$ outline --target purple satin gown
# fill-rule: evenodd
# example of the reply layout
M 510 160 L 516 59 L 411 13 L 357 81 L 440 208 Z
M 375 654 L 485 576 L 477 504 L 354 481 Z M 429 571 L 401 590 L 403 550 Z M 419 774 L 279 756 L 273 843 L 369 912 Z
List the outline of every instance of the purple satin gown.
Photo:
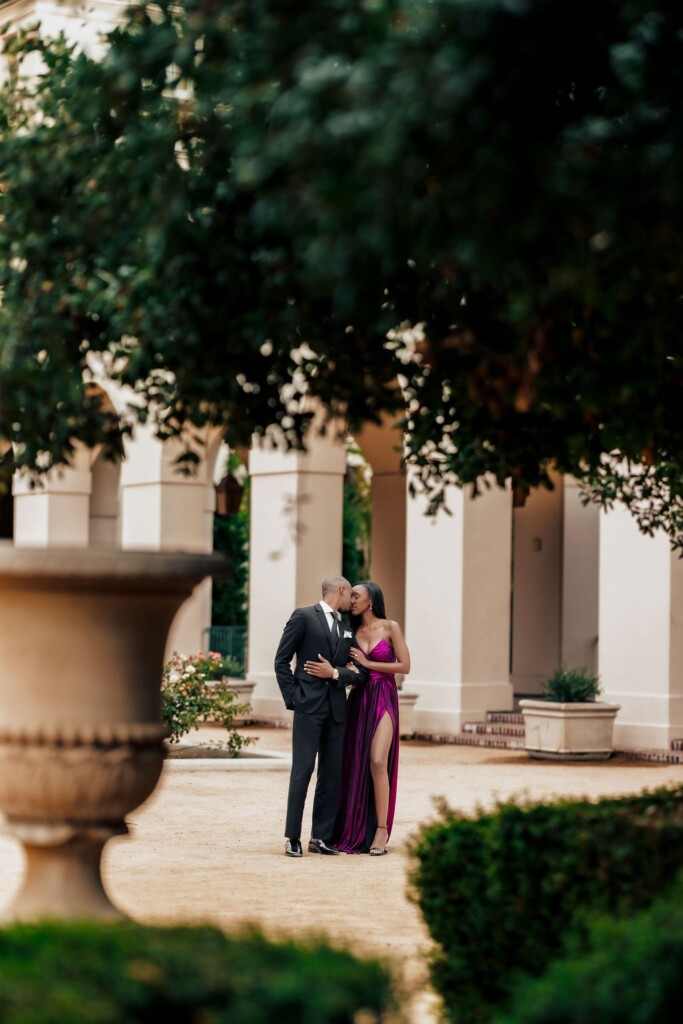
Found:
M 334 833 L 333 845 L 345 853 L 367 853 L 371 848 L 377 825 L 373 785 L 370 764 L 370 751 L 376 729 L 386 712 L 390 717 L 393 725 L 393 736 L 388 758 L 388 771 L 390 791 L 386 825 L 390 836 L 394 817 L 397 786 L 399 746 L 398 695 L 394 675 L 371 671 L 366 682 L 353 687 L 348 698 L 339 805 Z M 391 642 L 383 638 L 367 654 L 368 659 L 375 662 L 395 662 L 396 658 Z

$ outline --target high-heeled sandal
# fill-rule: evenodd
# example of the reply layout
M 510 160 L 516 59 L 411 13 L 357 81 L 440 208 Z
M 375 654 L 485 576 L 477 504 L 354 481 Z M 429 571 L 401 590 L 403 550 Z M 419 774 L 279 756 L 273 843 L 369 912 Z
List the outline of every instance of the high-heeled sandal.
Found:
M 383 848 L 376 847 L 372 847 L 369 851 L 369 856 L 380 856 L 385 855 L 388 853 L 386 846 Z M 377 825 L 375 829 L 382 829 L 388 832 L 388 829 L 386 825 Z

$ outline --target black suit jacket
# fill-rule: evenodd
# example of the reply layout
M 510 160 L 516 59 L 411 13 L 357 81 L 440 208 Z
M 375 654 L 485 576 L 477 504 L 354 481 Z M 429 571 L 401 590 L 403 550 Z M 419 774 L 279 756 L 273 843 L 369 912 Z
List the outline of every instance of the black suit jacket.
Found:
M 328 689 L 334 719 L 340 723 L 346 720 L 346 685 L 362 682 L 367 678 L 367 670 L 359 666 L 359 673 L 344 667 L 349 660 L 349 649 L 357 644 L 355 636 L 349 625 L 339 622 L 339 638 L 333 635 L 322 607 L 318 604 L 296 609 L 286 624 L 276 653 L 274 665 L 277 681 L 287 708 L 312 714 L 325 709 Z M 305 672 L 304 662 L 318 660 L 318 654 L 322 654 L 340 672 L 338 681 L 318 678 Z M 294 655 L 296 659 L 294 670 L 290 667 Z

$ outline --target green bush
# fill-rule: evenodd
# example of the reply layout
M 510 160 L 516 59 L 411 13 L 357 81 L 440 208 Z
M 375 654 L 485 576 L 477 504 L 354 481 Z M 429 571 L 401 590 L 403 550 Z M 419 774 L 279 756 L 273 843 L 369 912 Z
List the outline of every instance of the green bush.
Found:
M 472 819 L 444 806 L 441 819 L 423 830 L 413 845 L 412 883 L 424 918 L 439 949 L 432 964 L 434 985 L 443 997 L 448 1019 L 455 1022 L 486 1021 L 505 1002 L 523 973 L 537 974 L 566 951 L 568 941 L 581 942 L 586 933 L 588 912 L 631 912 L 648 905 L 674 878 L 683 861 L 683 788 L 597 802 L 571 800 L 549 805 L 500 804 L 494 811 Z
M 604 919 L 597 921 L 590 931 L 587 954 L 556 961 L 542 978 L 528 981 L 515 992 L 511 1012 L 495 1019 L 498 1024 L 586 1024 L 593 1021 L 602 1024 L 679 1024 L 682 1015 L 683 991 L 683 886 L 679 883 L 672 892 L 638 915 L 618 920 Z
M 0 932 L 0 1016 L 4 1024 L 200 1024 L 349 1024 L 362 1018 L 367 1023 L 384 1021 L 391 1001 L 389 973 L 379 962 L 356 960 L 351 954 L 331 948 L 323 942 L 271 943 L 254 931 L 230 938 L 212 927 L 145 927 L 131 922 L 107 925 L 90 922 L 15 926 Z
M 574 703 L 594 701 L 600 691 L 600 685 L 598 677 L 587 672 L 586 668 L 578 668 L 572 669 L 562 668 L 555 671 L 553 675 L 543 683 L 543 698 L 550 701 Z

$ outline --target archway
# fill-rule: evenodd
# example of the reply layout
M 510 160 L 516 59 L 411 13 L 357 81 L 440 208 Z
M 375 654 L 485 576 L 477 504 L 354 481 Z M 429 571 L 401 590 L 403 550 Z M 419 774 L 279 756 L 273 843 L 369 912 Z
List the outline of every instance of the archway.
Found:
M 372 470 L 371 494 L 372 510 L 372 524 L 370 550 L 371 577 L 380 584 L 383 590 L 388 614 L 401 623 L 405 623 L 406 528 L 407 502 L 406 477 L 402 467 L 402 436 L 390 416 L 385 416 L 380 424 L 367 424 L 354 438 Z
M 543 682 L 559 667 L 584 667 L 594 673 L 597 668 L 599 533 L 599 509 L 595 505 L 583 506 L 574 478 L 552 473 L 554 490 L 534 489 L 523 507 L 514 510 L 512 614 L 510 664 L 511 679 L 516 696 L 537 695 Z
M 91 450 L 91 485 L 88 515 L 88 542 L 90 546 L 108 548 L 112 549 L 120 546 L 120 463 L 107 458 L 100 446 Z M 98 395 L 104 410 L 115 412 L 114 404 L 110 396 L 103 388 L 93 385 L 92 389 Z

